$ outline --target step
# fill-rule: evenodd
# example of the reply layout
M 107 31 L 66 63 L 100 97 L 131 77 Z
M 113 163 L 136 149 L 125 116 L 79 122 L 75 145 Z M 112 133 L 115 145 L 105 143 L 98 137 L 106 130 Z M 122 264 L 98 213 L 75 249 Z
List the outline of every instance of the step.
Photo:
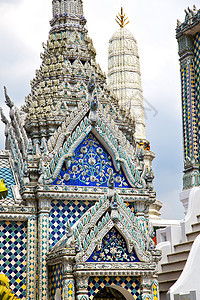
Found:
M 169 289 L 176 281 L 168 281 L 160 282 L 159 280 L 159 288 L 160 292 L 167 292 Z
M 194 231 L 196 231 L 200 230 L 200 223 L 196 223 L 192 225 L 193 232 Z
M 197 215 L 197 221 L 199 221 L 200 223 L 200 215 Z
M 175 252 L 180 252 L 184 251 L 191 250 L 191 249 L 193 242 L 194 241 L 188 241 L 186 242 L 185 242 L 178 244 L 174 246 Z
M 190 233 L 188 233 L 186 234 L 188 241 L 194 241 L 196 237 L 200 234 L 200 233 L 199 229 L 198 231 L 194 231 Z
M 167 294 L 166 296 L 167 292 L 160 292 L 160 298 L 158 299 L 162 300 L 166 300 L 167 298 Z
M 172 281 L 176 281 L 179 277 L 183 270 L 181 269 L 177 270 L 175 270 L 168 272 L 163 272 L 158 274 L 158 278 L 159 282 Z
M 162 271 L 165 272 L 171 272 L 175 270 L 183 270 L 187 260 L 186 259 L 184 260 L 179 260 L 174 262 L 166 263 L 162 264 Z
M 187 250 L 185 251 L 172 253 L 167 255 L 168 261 L 169 263 L 176 262 L 179 260 L 183 260 L 188 258 L 190 251 L 191 250 Z

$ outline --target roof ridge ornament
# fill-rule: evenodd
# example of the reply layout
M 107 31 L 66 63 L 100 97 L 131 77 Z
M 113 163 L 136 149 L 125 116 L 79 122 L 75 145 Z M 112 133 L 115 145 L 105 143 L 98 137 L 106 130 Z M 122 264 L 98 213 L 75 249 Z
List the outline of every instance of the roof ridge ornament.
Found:
M 121 15 L 119 12 L 118 15 L 116 17 L 116 19 L 115 19 L 117 23 L 118 23 L 121 28 L 124 28 L 128 23 L 129 25 L 128 17 L 126 17 L 126 15 L 123 10 L 123 7 L 121 7 Z
M 13 109 L 11 108 L 15 105 L 14 104 L 11 99 L 8 95 L 7 90 L 7 89 L 4 85 L 4 89 L 5 99 L 6 99 L 5 102 L 7 106 L 11 109 Z
M 96 88 L 95 76 L 94 73 L 92 73 L 89 81 L 88 88 L 88 103 L 90 104 L 90 108 L 89 119 L 92 125 L 95 126 L 96 122 L 97 124 L 98 116 L 98 112 L 97 112 L 99 104 L 98 101 L 98 97 L 97 93 Z

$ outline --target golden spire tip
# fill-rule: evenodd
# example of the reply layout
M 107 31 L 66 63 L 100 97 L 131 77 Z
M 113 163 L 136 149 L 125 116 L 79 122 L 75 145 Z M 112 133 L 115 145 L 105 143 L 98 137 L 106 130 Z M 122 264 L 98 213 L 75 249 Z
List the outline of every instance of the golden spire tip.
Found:
M 123 7 L 121 7 L 121 15 L 119 12 L 118 15 L 116 17 L 116 21 L 119 25 L 122 29 L 123 28 L 129 23 L 128 18 L 127 16 L 126 18 L 126 15 L 123 10 Z

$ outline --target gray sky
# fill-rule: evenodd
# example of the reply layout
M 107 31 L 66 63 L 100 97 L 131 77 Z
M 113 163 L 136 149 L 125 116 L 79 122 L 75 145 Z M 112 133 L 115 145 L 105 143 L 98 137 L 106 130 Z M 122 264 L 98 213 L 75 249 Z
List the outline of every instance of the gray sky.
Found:
M 147 121 L 147 137 L 151 143 L 151 149 L 157 154 L 154 162 L 155 180 L 154 184 L 158 199 L 163 202 L 163 217 L 172 219 L 183 218 L 183 208 L 179 201 L 179 193 L 182 188 L 182 173 L 183 165 L 182 142 L 181 107 L 179 65 L 175 35 L 176 19 L 184 20 L 184 10 L 189 6 L 197 5 L 197 0 L 139 0 L 83 0 L 85 16 L 88 21 L 87 27 L 98 54 L 97 59 L 103 70 L 107 73 L 107 52 L 109 39 L 119 27 L 115 22 L 115 16 L 120 9 L 122 3 L 131 23 L 127 27 L 133 34 L 138 42 Z M 51 16 L 51 0 L 0 0 L 0 39 L 1 43 L 0 52 L 0 104 L 8 115 L 7 109 L 4 104 L 3 85 L 7 86 L 9 94 L 17 106 L 23 105 L 25 96 L 30 92 L 29 83 L 34 75 L 35 71 L 40 65 L 40 52 L 42 52 L 42 42 L 46 42 L 50 28 L 49 23 Z M 3 137 L 4 127 L 0 125 L 1 138 L 0 143 L 0 149 L 4 149 L 4 142 Z

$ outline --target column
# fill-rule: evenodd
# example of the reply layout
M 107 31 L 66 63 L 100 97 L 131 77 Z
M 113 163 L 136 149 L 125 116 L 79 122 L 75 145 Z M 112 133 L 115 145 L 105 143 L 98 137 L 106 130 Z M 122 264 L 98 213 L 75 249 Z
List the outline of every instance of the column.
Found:
M 76 278 L 76 285 L 77 293 L 76 300 L 89 300 L 88 293 L 88 283 L 89 277 L 85 275 L 78 275 Z
M 27 260 L 28 269 L 27 267 L 28 272 L 27 281 L 27 299 L 31 300 L 35 300 L 36 298 L 36 263 L 37 243 L 37 219 L 35 215 L 33 215 L 28 219 L 27 238 L 28 236 L 27 247 L 27 251 L 28 255 Z
M 48 298 L 48 274 L 47 269 L 46 256 L 49 250 L 49 220 L 50 204 L 50 200 L 45 198 L 41 199 L 40 197 L 38 204 L 38 211 L 39 209 L 38 216 L 38 299 L 41 300 L 47 300 Z
M 73 257 L 68 257 L 64 263 L 64 267 L 63 282 L 63 290 L 64 300 L 75 300 L 75 282 L 73 274 Z
M 153 278 L 148 276 L 145 276 L 145 275 L 141 277 L 141 299 L 144 300 L 153 300 L 152 295 L 152 284 Z
M 159 285 L 157 276 L 155 274 L 154 279 L 152 283 L 152 290 L 153 300 L 158 300 L 160 299 L 159 294 Z

